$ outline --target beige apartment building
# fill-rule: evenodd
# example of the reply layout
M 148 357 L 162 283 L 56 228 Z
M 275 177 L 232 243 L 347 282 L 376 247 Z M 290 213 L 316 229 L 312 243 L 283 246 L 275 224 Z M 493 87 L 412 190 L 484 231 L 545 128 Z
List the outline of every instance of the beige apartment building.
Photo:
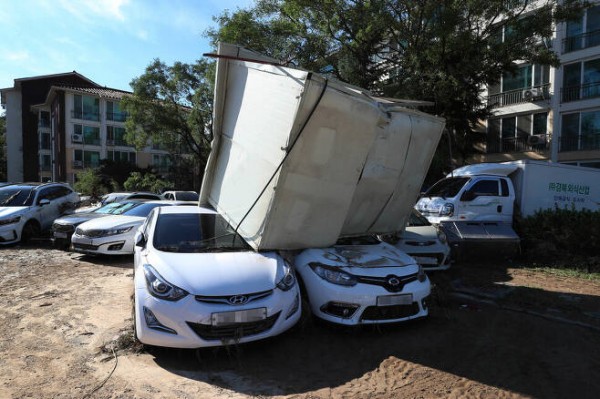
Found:
M 158 173 L 168 173 L 169 157 L 167 152 L 150 145 L 139 152 L 124 141 L 126 114 L 119 106 L 121 98 L 131 93 L 101 86 L 74 71 L 70 73 L 15 79 L 13 88 L 0 89 L 2 104 L 6 111 L 7 180 L 12 182 L 31 181 L 62 181 L 74 183 L 78 172 L 86 168 L 97 167 L 102 159 L 129 162 L 143 169 L 152 166 Z
M 540 44 L 552 47 L 561 60 L 558 68 L 520 63 L 517 75 L 505 75 L 497 86 L 488 88 L 488 104 L 493 108 L 494 116 L 486 121 L 487 143 L 482 154 L 475 162 L 497 162 L 519 159 L 537 159 L 582 166 L 600 168 L 600 0 L 594 0 L 579 19 L 560 24 L 554 28 L 554 37 Z M 530 2 L 528 13 L 532 14 L 536 12 L 536 2 Z

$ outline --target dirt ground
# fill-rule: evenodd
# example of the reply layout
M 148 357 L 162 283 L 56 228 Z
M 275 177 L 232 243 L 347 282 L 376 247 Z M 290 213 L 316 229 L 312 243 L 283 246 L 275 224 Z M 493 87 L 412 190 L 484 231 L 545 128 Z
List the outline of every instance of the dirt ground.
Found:
M 27 246 L 0 247 L 0 398 L 379 398 L 600 398 L 600 282 L 574 278 L 561 277 L 508 264 L 457 264 L 450 271 L 433 275 L 434 295 L 430 318 L 420 321 L 377 328 L 342 329 L 319 323 L 307 323 L 274 339 L 235 347 L 204 350 L 157 350 L 137 352 L 131 348 L 130 296 L 132 291 L 132 262 L 130 258 L 94 258 L 52 249 L 48 242 L 40 241 Z

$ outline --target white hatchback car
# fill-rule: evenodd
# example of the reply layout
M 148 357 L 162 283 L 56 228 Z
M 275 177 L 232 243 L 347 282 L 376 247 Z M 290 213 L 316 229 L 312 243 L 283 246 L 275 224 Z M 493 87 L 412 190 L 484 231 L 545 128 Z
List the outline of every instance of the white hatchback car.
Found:
M 414 258 L 426 271 L 447 270 L 451 265 L 451 250 L 445 233 L 440 226 L 434 226 L 423 216 L 417 210 L 413 210 L 406 227 L 405 231 L 393 239 L 395 243 L 388 241 L 398 248 Z
M 398 322 L 428 316 L 428 301 L 431 290 L 430 281 L 420 266 L 411 257 L 394 247 L 369 236 L 365 237 L 340 239 L 335 246 L 328 248 L 305 249 L 295 257 L 295 267 L 305 290 L 312 314 L 321 319 L 338 324 L 351 325 Z
M 137 339 L 147 345 L 183 348 L 209 347 L 248 342 L 275 336 L 289 329 L 299 320 L 301 312 L 300 292 L 291 266 L 275 252 L 255 252 L 248 245 L 222 217 L 209 208 L 174 206 L 154 209 L 136 235 L 136 244 L 134 258 L 134 326 Z
M 161 200 L 159 201 L 142 201 L 135 206 L 133 206 L 121 214 L 108 216 L 101 218 L 96 218 L 82 223 L 77 226 L 71 238 L 73 250 L 77 252 L 94 255 L 129 255 L 133 254 L 134 248 L 134 236 L 137 230 L 144 222 L 150 211 L 157 207 L 184 204 L 184 202 L 180 202 Z M 193 206 L 197 206 L 197 202 L 191 202 L 187 205 Z

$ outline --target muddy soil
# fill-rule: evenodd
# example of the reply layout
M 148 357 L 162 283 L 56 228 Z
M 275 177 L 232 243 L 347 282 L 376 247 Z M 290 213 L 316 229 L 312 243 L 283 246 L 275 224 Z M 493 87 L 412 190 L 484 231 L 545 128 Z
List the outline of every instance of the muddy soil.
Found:
M 343 329 L 310 321 L 281 336 L 252 344 L 205 350 L 140 350 L 131 339 L 132 260 L 128 257 L 96 258 L 53 249 L 46 240 L 27 245 L 0 248 L 0 398 L 350 398 L 600 398 L 600 282 L 577 278 L 561 277 L 511 264 L 456 264 L 450 271 L 433 275 L 434 293 L 430 318 L 420 321 L 375 328 Z

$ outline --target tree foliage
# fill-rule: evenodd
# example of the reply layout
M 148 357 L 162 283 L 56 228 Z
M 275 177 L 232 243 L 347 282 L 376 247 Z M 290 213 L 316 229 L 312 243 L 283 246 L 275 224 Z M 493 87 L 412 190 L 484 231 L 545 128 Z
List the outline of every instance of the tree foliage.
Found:
M 128 179 L 124 182 L 124 188 L 128 191 L 147 191 L 157 193 L 162 193 L 164 190 L 173 186 L 173 183 L 164 180 L 159 178 L 153 173 L 147 173 L 143 174 L 139 172 L 133 172 Z
M 481 120 L 490 116 L 490 110 L 482 94 L 482 88 L 498 83 L 502 75 L 514 73 L 517 67 L 516 61 L 556 66 L 558 58 L 548 45 L 553 23 L 573 17 L 586 4 L 575 0 L 566 0 L 559 7 L 554 0 L 536 1 L 536 12 L 531 12 L 530 1 L 522 0 L 299 0 L 258 0 L 252 8 L 223 14 L 215 19 L 218 27 L 207 32 L 213 43 L 223 41 L 236 43 L 310 70 L 326 71 L 337 79 L 372 90 L 376 94 L 392 97 L 428 101 L 435 105 L 427 111 L 444 117 L 449 134 L 440 148 L 446 151 L 450 139 L 459 158 L 465 159 L 470 155 L 473 142 L 482 138 L 476 134 Z
M 124 98 L 121 103 L 128 115 L 125 140 L 135 145 L 138 150 L 152 144 L 167 151 L 172 156 L 171 163 L 177 166 L 182 154 L 193 156 L 195 167 L 191 172 L 198 174 L 203 171 L 210 148 L 212 137 L 212 104 L 214 67 L 209 61 L 200 60 L 193 64 L 177 62 L 170 66 L 156 59 L 146 69 L 145 73 L 132 81 L 133 95 Z
M 88 168 L 76 174 L 76 181 L 74 184 L 74 190 L 85 195 L 89 195 L 94 199 L 98 199 L 103 195 L 118 189 L 118 186 L 115 181 L 106 177 L 99 173 L 97 169 Z

